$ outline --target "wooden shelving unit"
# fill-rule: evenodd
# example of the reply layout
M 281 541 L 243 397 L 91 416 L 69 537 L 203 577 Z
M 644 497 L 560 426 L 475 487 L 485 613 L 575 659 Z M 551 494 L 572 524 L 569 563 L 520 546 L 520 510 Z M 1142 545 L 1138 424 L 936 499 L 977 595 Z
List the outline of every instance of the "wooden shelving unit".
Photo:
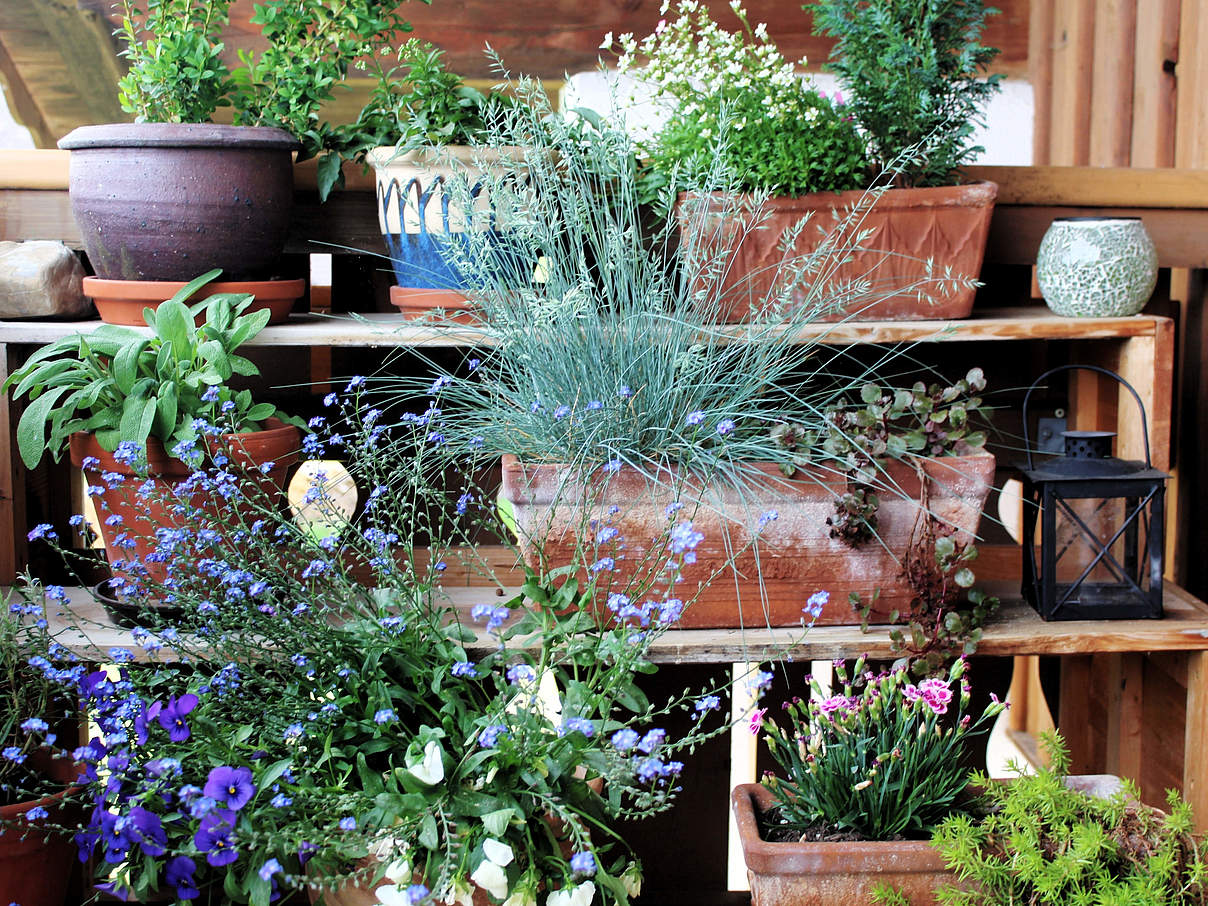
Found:
M 1147 797 L 1160 800 L 1164 786 L 1181 786 L 1208 828 L 1208 608 L 1175 587 L 1167 587 L 1167 619 L 1152 622 L 1044 623 L 1014 597 L 1015 587 L 1002 588 L 1006 604 L 981 644 L 981 652 L 994 656 L 1049 655 L 1061 657 L 1061 704 L 1058 723 L 1072 747 L 1076 769 L 1110 770 L 1141 780 Z M 1041 236 L 1053 217 L 1098 214 L 1143 216 L 1164 268 L 1208 268 L 1208 182 L 1202 172 L 1042 168 L 975 168 L 971 175 L 1001 184 L 986 256 L 992 268 L 1034 264 Z M 1036 307 L 976 310 L 970 319 L 953 322 L 855 322 L 813 325 L 798 338 L 836 346 L 876 343 L 1064 342 L 1078 361 L 1112 368 L 1138 389 L 1148 415 L 1154 465 L 1164 469 L 1171 464 L 1171 420 L 1175 347 L 1174 323 L 1166 317 L 1063 319 Z M 819 627 L 802 636 L 756 628 L 742 632 L 702 630 L 671 632 L 659 643 L 658 659 L 682 669 L 751 660 L 775 650 L 797 659 L 888 652 L 888 628 L 876 627 L 868 635 L 851 628 Z M 56 152 L 0 153 L 0 239 L 58 239 L 78 248 L 79 238 L 66 195 L 66 155 Z M 405 324 L 399 316 L 329 317 L 296 314 L 289 324 L 264 330 L 257 345 L 311 349 L 314 362 L 330 348 L 471 348 L 489 341 L 471 328 L 444 330 Z M 348 188 L 320 206 L 307 184 L 309 171 L 300 168 L 290 253 L 326 253 L 341 257 L 380 250 L 370 188 L 354 172 Z M 0 583 L 11 581 L 24 556 L 25 476 L 13 454 L 9 400 L 0 398 Z M 1074 381 L 1070 389 L 1071 426 L 1117 429 L 1117 454 L 1129 459 L 1142 456 L 1140 427 L 1116 389 L 1093 378 Z M 0 380 L 34 347 L 98 323 L 0 322 Z M 78 643 L 107 651 L 123 634 L 99 620 Z M 987 574 L 1012 575 L 1019 549 L 983 552 Z M 464 587 L 448 591 L 456 603 L 470 605 L 488 591 Z M 1015 731 L 1025 730 L 1032 707 L 1021 698 L 1012 718 Z M 1170 524 L 1179 518 L 1171 493 Z

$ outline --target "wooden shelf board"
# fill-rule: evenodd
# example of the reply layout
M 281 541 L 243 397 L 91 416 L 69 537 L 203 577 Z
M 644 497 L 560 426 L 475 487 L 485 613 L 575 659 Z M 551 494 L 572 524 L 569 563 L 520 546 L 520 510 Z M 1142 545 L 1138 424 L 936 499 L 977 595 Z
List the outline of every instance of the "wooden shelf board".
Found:
M 1051 313 L 1046 307 L 1034 306 L 976 311 L 971 319 L 955 321 L 851 321 L 815 324 L 797 331 L 797 339 L 837 346 L 876 343 L 980 341 L 995 340 L 1128 338 L 1155 335 L 1163 318 L 1147 316 L 1096 318 L 1066 318 Z M 346 316 L 293 315 L 289 324 L 266 327 L 249 345 L 269 346 L 390 347 L 465 347 L 489 345 L 484 332 L 472 327 L 438 327 L 414 324 L 393 313 L 377 313 L 354 317 Z M 87 333 L 97 328 L 102 322 L 0 321 L 0 343 L 21 344 L 41 344 L 78 333 Z M 723 328 L 737 337 L 743 327 Z
M 978 653 L 992 656 L 1041 655 L 1208 650 L 1208 606 L 1178 587 L 1167 585 L 1165 596 L 1166 617 L 1160 620 L 1132 620 L 1045 622 L 1012 591 L 1018 586 L 991 587 L 1003 600 L 1003 607 L 985 631 Z M 764 661 L 775 658 L 826 659 L 866 654 L 874 658 L 891 659 L 890 626 L 879 625 L 864 632 L 857 626 L 819 626 L 806 631 L 800 628 L 697 629 L 668 631 L 653 644 L 652 660 L 667 664 L 708 664 Z M 129 631 L 114 624 L 86 589 L 68 589 L 70 615 L 61 610 L 48 615 L 58 642 L 78 655 L 93 660 L 106 660 L 112 647 L 128 648 L 143 658 Z M 470 625 L 469 613 L 474 603 L 499 603 L 515 594 L 517 589 L 480 587 L 445 588 L 444 595 Z M 469 652 L 483 655 L 495 645 L 469 646 Z M 0 602 L 7 597 L 8 590 L 0 590 Z

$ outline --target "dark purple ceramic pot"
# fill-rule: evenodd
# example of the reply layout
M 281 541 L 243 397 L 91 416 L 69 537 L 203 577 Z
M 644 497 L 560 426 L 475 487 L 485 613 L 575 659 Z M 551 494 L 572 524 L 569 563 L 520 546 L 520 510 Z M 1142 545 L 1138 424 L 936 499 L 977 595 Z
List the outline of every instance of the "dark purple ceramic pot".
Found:
M 70 150 L 70 199 L 86 252 L 98 276 L 109 279 L 183 281 L 217 267 L 229 281 L 272 278 L 287 235 L 293 190 L 292 155 L 301 146 L 286 130 L 207 124 L 127 123 L 78 127 L 61 140 L 58 147 Z

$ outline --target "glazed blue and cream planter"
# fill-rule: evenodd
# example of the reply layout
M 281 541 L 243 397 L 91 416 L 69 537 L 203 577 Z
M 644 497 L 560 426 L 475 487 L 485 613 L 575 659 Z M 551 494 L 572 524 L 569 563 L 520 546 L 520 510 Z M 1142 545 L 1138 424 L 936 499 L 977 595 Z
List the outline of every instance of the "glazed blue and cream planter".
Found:
M 1135 315 L 1142 310 L 1154 291 L 1158 267 L 1156 249 L 1140 218 L 1126 217 L 1074 217 L 1054 220 L 1042 239 L 1037 260 L 1037 277 L 1041 293 L 1049 308 L 1057 314 L 1072 317 L 1118 317 Z
M 379 224 L 398 285 L 391 288 L 391 302 L 408 317 L 469 322 L 476 320 L 473 307 L 466 301 L 466 281 L 456 262 L 472 247 L 469 233 L 473 231 L 499 259 L 501 269 L 515 264 L 506 257 L 515 253 L 509 242 L 505 212 L 499 210 L 499 200 L 491 197 L 490 184 L 509 171 L 519 172 L 524 151 L 519 148 L 484 149 L 459 146 L 424 148 L 403 152 L 389 145 L 371 150 L 366 158 L 376 172 L 376 193 Z

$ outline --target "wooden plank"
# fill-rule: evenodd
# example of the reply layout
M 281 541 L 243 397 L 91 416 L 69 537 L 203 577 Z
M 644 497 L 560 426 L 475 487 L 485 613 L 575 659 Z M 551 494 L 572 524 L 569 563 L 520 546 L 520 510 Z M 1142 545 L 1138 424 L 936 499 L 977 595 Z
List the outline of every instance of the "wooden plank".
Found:
M 1180 744 L 1185 734 L 1187 695 L 1186 677 L 1188 657 L 1187 653 L 1160 652 L 1144 656 L 1143 690 L 1141 788 L 1144 801 L 1165 808 L 1165 790 L 1183 787 L 1184 745 Z M 1182 682 L 1174 678 L 1181 672 Z
M 46 147 L 54 143 L 55 137 L 49 128 L 36 100 L 30 92 L 17 66 L 0 35 L 0 87 L 13 120 L 28 129 L 35 145 L 41 147 Z
M 999 206 L 1020 205 L 1161 208 L 1208 208 L 1208 170 L 1192 168 L 1181 169 L 1132 167 L 1048 166 L 997 166 L 982 165 L 966 168 L 969 178 L 993 181 L 999 186 L 997 202 Z M 0 149 L 0 189 L 67 189 L 70 153 L 55 149 L 30 151 Z M 335 198 L 374 192 L 373 171 L 366 172 L 359 166 L 345 164 L 346 188 L 333 193 Z M 295 165 L 295 184 L 303 196 L 298 199 L 303 205 L 316 205 L 315 200 L 307 195 L 317 185 L 317 164 L 313 158 Z
M 1143 717 L 1142 705 L 1143 683 L 1143 658 L 1142 654 L 1112 654 L 1108 660 L 1108 684 L 1104 695 L 1107 714 L 1107 752 L 1105 764 L 1105 771 L 1140 782 L 1142 774 L 1142 745 L 1143 733 L 1149 730 Z
M 71 213 L 70 202 L 66 191 L 45 191 L 22 189 L 0 191 L 0 240 L 20 241 L 31 239 L 60 240 L 77 249 L 82 247 L 79 230 Z
M 427 5 L 408 3 L 402 10 L 417 35 L 446 49 L 449 68 L 471 77 L 493 78 L 497 76 L 483 50 L 488 43 L 512 72 L 547 78 L 561 78 L 565 73 L 596 69 L 603 52 L 598 48 L 606 33 L 632 32 L 640 37 L 653 30 L 662 16 L 659 0 L 603 0 L 587 3 L 576 0 L 533 0 L 503 5 L 494 0 L 448 0 Z M 764 22 L 787 60 L 808 57 L 811 70 L 817 68 L 827 59 L 832 41 L 812 35 L 810 17 L 801 11 L 801 0 L 749 0 L 744 4 L 752 24 Z M 993 5 L 1004 11 L 988 20 L 985 42 L 1002 50 L 993 70 L 1024 76 L 1028 58 L 1028 0 L 1001 0 Z M 262 47 L 258 28 L 249 22 L 252 0 L 239 0 L 232 7 L 230 24 L 223 34 L 230 60 L 238 49 Z M 725 0 L 706 0 L 715 19 L 727 29 L 739 27 Z M 109 15 L 111 23 L 117 19 L 109 0 L 79 0 L 81 6 Z
M 1093 166 L 1127 166 L 1130 162 L 1133 108 L 1133 86 L 1134 44 L 1137 21 L 1137 0 L 1099 0 L 1095 7 L 1093 39 L 1091 118 L 1088 162 Z
M 795 332 L 796 341 L 836 345 L 942 342 L 972 342 L 995 340 L 1152 338 L 1161 325 L 1169 324 L 1167 319 L 1143 315 L 1121 318 L 1067 318 L 1055 315 L 1042 306 L 984 310 L 971 319 L 958 321 L 875 321 L 810 324 Z M 472 327 L 443 327 L 416 325 L 396 313 L 369 313 L 364 315 L 323 317 L 307 314 L 293 314 L 288 324 L 267 327 L 248 344 L 258 346 L 307 346 L 321 344 L 350 347 L 431 346 L 465 346 L 489 344 L 487 333 Z M 99 321 L 57 322 L 31 321 L 0 322 L 0 341 L 18 344 L 41 344 L 78 333 L 88 333 L 101 325 Z M 745 336 L 742 325 L 720 329 L 737 340 Z
M 1188 678 L 1184 743 L 1183 796 L 1193 808 L 1197 829 L 1201 832 L 1208 831 L 1208 653 L 1196 652 L 1188 655 Z
M 1181 5 L 1181 19 L 1179 39 L 1180 52 L 1177 71 L 1179 104 L 1177 108 L 1175 165 L 1182 167 L 1208 167 L 1208 55 L 1201 50 L 1208 46 L 1208 13 L 1203 4 L 1184 1 Z
M 18 571 L 22 566 L 22 539 L 26 531 L 24 505 L 24 493 L 16 493 L 20 485 L 17 472 L 21 465 L 14 455 L 13 412 L 14 407 L 8 393 L 0 394 L 0 584 L 10 584 L 15 581 Z M 10 372 L 9 347 L 0 342 L 0 385 L 6 380 Z
M 1186 210 L 1113 207 L 1033 206 L 997 206 L 991 223 L 986 255 L 986 261 L 1002 264 L 1031 265 L 1035 263 L 1041 240 L 1053 219 L 1060 217 L 1095 216 L 1141 217 L 1158 251 L 1159 267 L 1208 268 L 1208 246 L 1201 237 L 1208 234 L 1208 209 Z
M 1053 95 L 1051 105 L 1050 148 L 1049 163 L 1068 165 L 1086 165 L 1089 161 L 1093 63 L 1095 5 L 1094 0 L 1057 0 L 1054 13 L 1053 74 Z
M 1166 620 L 1077 621 L 1046 623 L 1019 599 L 1015 586 L 989 586 L 1006 601 L 998 616 L 987 626 L 979 655 L 1049 654 L 1069 656 L 1063 665 L 1060 727 L 1081 726 L 1070 722 L 1070 708 L 1080 708 L 1090 688 L 1079 677 L 1078 666 L 1087 660 L 1076 655 L 1149 651 L 1208 651 L 1208 604 L 1168 593 Z M 888 626 L 872 626 L 866 634 L 857 626 L 824 626 L 811 629 L 705 629 L 668 631 L 653 644 L 652 659 L 662 663 L 737 663 L 789 657 L 795 660 L 846 657 L 867 653 L 872 659 L 893 657 Z M 113 625 L 100 607 L 83 589 L 71 590 L 71 611 L 86 631 L 74 630 L 63 612 L 49 615 L 60 642 L 82 656 L 96 656 L 115 646 L 131 646 L 130 631 Z M 456 586 L 446 582 L 443 594 L 459 611 L 467 614 L 474 603 L 497 602 L 516 593 L 514 586 Z M 481 583 L 481 574 L 469 569 L 463 574 Z M 1072 671 L 1065 670 L 1065 663 L 1074 665 Z
M 1176 107 L 1176 87 L 1175 66 L 1178 59 L 1178 39 L 1181 0 L 1144 0 L 1144 14 L 1136 16 L 1133 95 L 1131 100 L 1132 132 L 1129 164 L 1139 167 L 1174 167 Z
M 1030 0 L 1030 26 L 1028 50 L 1028 62 L 1029 78 L 1033 91 L 1033 163 L 1042 165 L 1051 163 L 1050 147 L 1052 136 L 1054 9 L 1052 0 Z
M 1079 656 L 1063 658 L 1061 663 L 1060 700 L 1057 726 L 1070 750 L 1072 773 L 1083 773 L 1092 770 L 1093 733 L 1090 707 L 1091 685 L 1091 656 Z
M 1192 169 L 1163 169 L 1132 167 L 1048 166 L 975 166 L 966 169 L 970 178 L 991 180 L 999 185 L 998 206 L 1015 205 L 1154 208 L 1208 208 L 1208 171 Z
M 1174 338 L 1173 321 L 1162 319 L 1154 336 L 1131 338 L 1121 344 L 1117 372 L 1134 387 L 1141 399 L 1147 421 L 1151 459 L 1156 468 L 1168 470 L 1171 464 Z M 1143 458 L 1145 450 L 1142 425 L 1135 402 L 1125 388 L 1119 386 L 1117 390 L 1118 432 L 1117 450 L 1122 458 Z

